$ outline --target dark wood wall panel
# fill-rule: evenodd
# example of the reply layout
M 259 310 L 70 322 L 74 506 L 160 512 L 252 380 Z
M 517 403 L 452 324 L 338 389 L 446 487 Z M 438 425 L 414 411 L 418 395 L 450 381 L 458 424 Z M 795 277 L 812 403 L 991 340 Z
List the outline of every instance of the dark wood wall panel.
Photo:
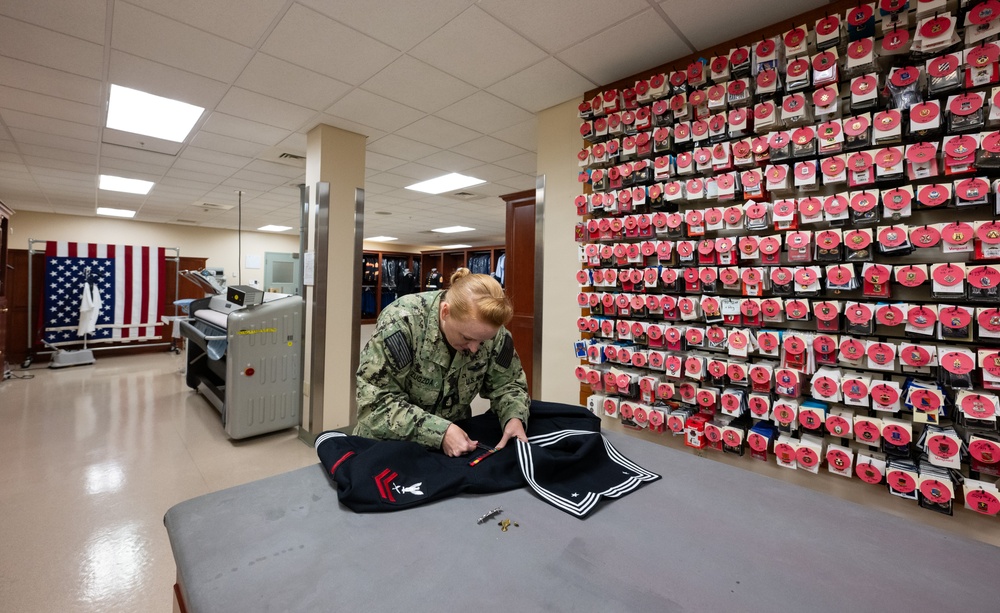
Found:
M 514 307 L 514 317 L 508 327 L 514 340 L 515 349 L 522 363 L 527 379 L 529 392 L 533 391 L 534 330 L 535 218 L 535 190 L 502 196 L 507 204 L 506 236 L 507 254 L 505 272 L 505 289 Z

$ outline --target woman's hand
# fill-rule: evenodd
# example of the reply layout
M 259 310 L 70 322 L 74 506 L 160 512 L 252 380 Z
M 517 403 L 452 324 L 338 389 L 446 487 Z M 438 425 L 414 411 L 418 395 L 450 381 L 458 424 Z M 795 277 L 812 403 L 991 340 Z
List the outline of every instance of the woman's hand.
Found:
M 451 424 L 446 430 L 442 444 L 442 450 L 448 457 L 457 457 L 475 450 L 477 446 L 477 441 L 473 441 L 468 437 L 467 433 L 455 424 Z

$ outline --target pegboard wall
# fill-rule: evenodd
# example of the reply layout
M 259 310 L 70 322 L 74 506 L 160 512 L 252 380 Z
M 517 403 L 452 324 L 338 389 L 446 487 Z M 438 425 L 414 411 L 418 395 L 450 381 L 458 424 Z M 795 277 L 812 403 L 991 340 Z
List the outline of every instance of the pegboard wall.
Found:
M 680 66 L 665 67 L 590 93 L 580 105 L 580 194 L 576 199 L 580 305 L 577 378 L 591 409 L 630 426 L 683 437 L 688 446 L 732 453 L 829 478 L 854 478 L 932 510 L 952 514 L 956 503 L 988 517 L 1000 513 L 1000 438 L 997 431 L 1000 388 L 1000 1 L 884 0 L 877 3 L 831 5 L 840 12 L 814 13 Z

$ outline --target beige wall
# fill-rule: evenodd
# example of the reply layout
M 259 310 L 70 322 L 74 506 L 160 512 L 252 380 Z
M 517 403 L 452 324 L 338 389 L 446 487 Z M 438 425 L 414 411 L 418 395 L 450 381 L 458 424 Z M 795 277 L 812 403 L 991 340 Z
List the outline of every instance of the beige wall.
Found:
M 581 314 L 575 300 L 579 290 L 575 275 L 580 266 L 576 260 L 577 245 L 574 240 L 574 226 L 579 220 L 575 214 L 574 201 L 581 189 L 577 179 L 579 170 L 576 164 L 577 154 L 581 146 L 579 134 L 578 100 L 572 100 L 538 113 L 537 173 L 546 177 L 543 233 L 537 238 L 543 241 L 544 259 L 543 267 L 544 281 L 542 312 L 542 365 L 541 400 L 578 404 L 580 387 L 573 370 L 578 363 L 573 350 L 573 343 L 580 338 L 575 323 Z
M 10 248 L 27 249 L 29 239 L 139 245 L 179 248 L 183 257 L 208 257 L 207 266 L 224 267 L 228 284 L 237 284 L 238 247 L 240 242 L 236 231 L 98 217 L 90 217 L 15 211 L 11 224 Z M 298 253 L 299 248 L 298 234 L 284 234 L 243 231 L 242 236 L 242 252 L 244 265 L 247 255 L 258 255 L 262 263 L 266 252 Z M 254 270 L 243 268 L 242 280 L 245 285 L 256 279 L 263 286 L 263 268 Z

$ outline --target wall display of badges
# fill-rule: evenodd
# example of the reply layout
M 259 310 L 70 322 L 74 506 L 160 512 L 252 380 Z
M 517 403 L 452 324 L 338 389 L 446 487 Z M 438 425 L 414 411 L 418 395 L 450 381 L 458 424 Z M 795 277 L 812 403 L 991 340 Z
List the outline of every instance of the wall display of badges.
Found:
M 582 190 L 571 205 L 577 214 L 579 339 L 573 349 L 581 361 L 575 373 L 590 405 L 631 427 L 700 438 L 707 452 L 734 453 L 788 467 L 885 486 L 886 492 L 948 515 L 956 498 L 981 515 L 1000 514 L 996 481 L 1000 474 L 1000 53 L 1000 2 L 973 0 L 957 8 L 939 0 L 860 5 L 768 34 L 757 41 L 681 67 L 641 75 L 634 84 L 595 92 L 579 106 L 583 147 L 574 152 Z M 953 480 L 949 471 L 961 471 L 965 484 Z

